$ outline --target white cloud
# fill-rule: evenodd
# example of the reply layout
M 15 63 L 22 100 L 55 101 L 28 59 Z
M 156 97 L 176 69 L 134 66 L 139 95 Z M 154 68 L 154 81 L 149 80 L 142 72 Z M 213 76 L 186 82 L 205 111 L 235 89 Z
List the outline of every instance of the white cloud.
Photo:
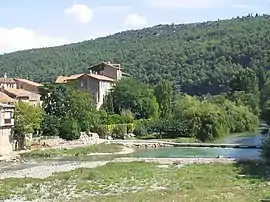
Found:
M 57 46 L 70 43 L 70 41 L 64 38 L 52 37 L 38 34 L 38 33 L 32 30 L 27 29 L 19 27 L 13 28 L 14 29 L 1 28 L 0 26 L 0 54 L 2 53 L 6 53 L 15 51 L 28 49 L 35 48 L 49 47 L 53 46 Z
M 145 26 L 147 22 L 145 17 L 139 16 L 139 15 L 135 13 L 131 13 L 133 14 L 130 14 L 126 17 L 125 24 L 126 25 L 137 28 Z
M 225 1 L 221 0 L 150 0 L 150 2 L 151 6 L 164 9 L 181 8 L 205 8 L 220 5 L 230 1 L 230 0 Z
M 74 16 L 76 19 L 82 23 L 89 23 L 91 20 L 93 16 L 93 10 L 87 6 L 86 5 L 78 4 L 74 4 L 74 5 L 69 8 L 68 7 L 65 11 L 65 14 Z

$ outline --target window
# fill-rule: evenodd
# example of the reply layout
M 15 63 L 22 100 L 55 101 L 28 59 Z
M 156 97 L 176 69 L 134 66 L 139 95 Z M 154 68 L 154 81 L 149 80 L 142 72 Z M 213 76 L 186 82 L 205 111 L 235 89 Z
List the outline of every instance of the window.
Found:
M 4 118 L 7 119 L 11 119 L 12 115 L 11 112 L 6 111 L 4 114 Z
M 80 83 L 80 87 L 83 88 L 84 86 L 84 82 L 82 80 Z
M 11 119 L 4 119 L 4 123 L 7 124 L 11 124 Z

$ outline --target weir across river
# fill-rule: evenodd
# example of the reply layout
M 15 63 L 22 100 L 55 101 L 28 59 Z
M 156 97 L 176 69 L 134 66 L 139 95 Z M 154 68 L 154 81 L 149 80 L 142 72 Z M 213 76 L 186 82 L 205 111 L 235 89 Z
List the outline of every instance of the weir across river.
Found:
M 111 143 L 115 143 L 133 146 L 146 146 L 155 145 L 160 146 L 162 145 L 166 147 L 166 146 L 177 147 L 189 147 L 194 148 L 198 147 L 203 148 L 203 147 L 208 148 L 232 148 L 251 149 L 260 149 L 261 147 L 260 145 L 256 145 L 238 144 L 218 143 L 179 143 L 162 141 L 142 140 L 108 140 L 105 142 Z

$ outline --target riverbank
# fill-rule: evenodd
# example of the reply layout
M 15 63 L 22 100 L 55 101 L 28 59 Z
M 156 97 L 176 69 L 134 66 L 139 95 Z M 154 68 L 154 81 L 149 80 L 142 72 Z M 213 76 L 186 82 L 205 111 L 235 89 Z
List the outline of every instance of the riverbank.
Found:
M 68 201 L 72 202 L 83 201 L 122 202 L 129 201 L 158 201 L 162 202 L 181 201 L 242 201 L 258 201 L 261 199 L 270 198 L 270 176 L 267 172 L 270 168 L 260 162 L 247 161 L 239 163 L 234 159 L 154 159 L 129 158 L 120 158 L 110 161 L 83 162 L 76 164 L 66 163 L 52 166 L 48 165 L 45 170 L 45 165 L 26 169 L 19 171 L 9 171 L 0 174 L 1 178 L 0 183 L 1 190 L 0 195 L 0 199 L 12 198 L 14 202 L 22 199 L 29 201 L 38 199 L 40 201 Z M 60 170 L 63 173 L 52 174 Z M 76 170 L 69 171 L 70 167 Z M 9 179 L 14 176 L 18 179 Z
M 106 155 L 119 154 L 123 154 L 128 153 L 133 151 L 130 147 L 130 149 L 126 148 L 119 144 L 110 144 L 102 143 L 100 144 L 88 146 L 80 146 L 74 147 L 56 148 L 39 150 L 35 150 L 21 154 L 22 157 L 27 158 L 48 157 L 54 157 L 73 156 L 81 156 L 86 155 L 84 156 L 91 155 Z
M 237 159 L 209 158 L 134 158 L 125 157 L 121 158 L 116 158 L 112 160 L 108 161 L 104 161 L 80 162 L 79 161 L 75 162 L 59 162 L 55 161 L 43 162 L 36 163 L 34 167 L 35 161 L 31 161 L 30 163 L 25 163 L 26 166 L 32 164 L 32 167 L 20 169 L 15 171 L 9 170 L 3 171 L 5 172 L 0 173 L 0 179 L 15 178 L 38 178 L 43 179 L 51 176 L 56 173 L 71 171 L 80 168 L 93 168 L 105 165 L 109 163 L 119 163 L 138 162 L 157 163 L 163 165 L 175 165 L 179 167 L 191 164 L 198 164 L 221 163 L 232 163 L 237 161 Z

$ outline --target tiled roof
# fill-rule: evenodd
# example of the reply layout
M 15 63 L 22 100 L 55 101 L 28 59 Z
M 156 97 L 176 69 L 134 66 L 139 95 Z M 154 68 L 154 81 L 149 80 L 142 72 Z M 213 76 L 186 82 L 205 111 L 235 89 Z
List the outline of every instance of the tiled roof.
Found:
M 109 63 L 102 61 L 104 62 L 101 62 L 88 68 L 89 69 L 93 69 L 102 68 L 100 67 L 104 68 L 104 66 L 109 66 L 113 68 L 120 69 L 122 69 L 120 64 L 113 64 Z
M 15 80 L 12 78 L 0 78 L 0 83 L 14 83 L 15 85 Z
M 13 102 L 16 101 L 4 93 L 2 92 L 0 92 L 0 102 L 5 103 L 9 102 Z
M 17 97 L 29 97 L 31 96 L 31 92 L 21 89 L 9 88 L 7 88 L 3 90 L 9 94 L 11 94 Z
M 74 74 L 76 75 L 64 76 L 58 76 L 55 82 L 56 83 L 58 84 L 67 83 L 68 80 L 73 80 L 78 78 L 82 76 L 83 75 L 85 74 Z
M 88 76 L 95 79 L 103 81 L 114 82 L 116 82 L 111 78 L 107 77 L 103 75 L 93 74 L 87 74 L 87 76 Z
M 18 81 L 29 84 L 30 85 L 38 87 L 43 86 L 43 85 L 33 81 L 25 79 L 17 78 L 13 79 L 16 81 Z

